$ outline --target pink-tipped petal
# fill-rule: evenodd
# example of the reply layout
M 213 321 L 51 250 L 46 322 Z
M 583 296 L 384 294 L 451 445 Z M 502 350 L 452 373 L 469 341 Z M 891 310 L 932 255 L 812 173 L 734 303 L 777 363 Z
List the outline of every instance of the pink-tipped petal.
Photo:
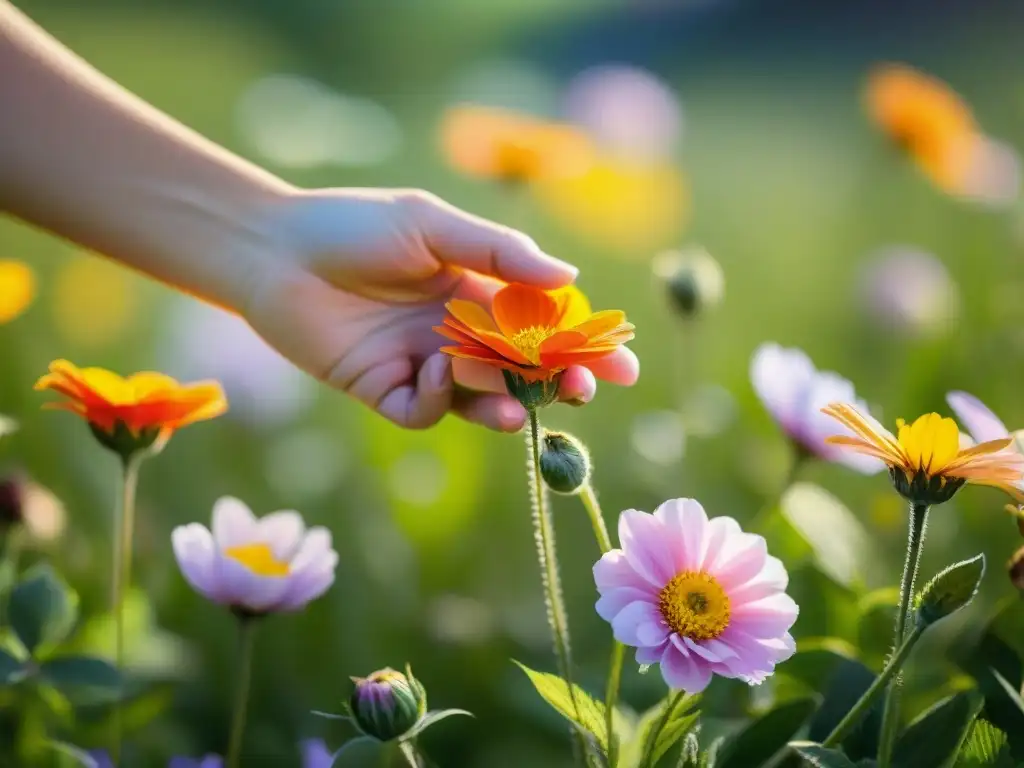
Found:
M 664 528 L 660 520 L 650 514 L 635 510 L 626 510 L 621 514 L 619 524 L 619 535 L 622 548 L 633 569 L 652 585 L 660 589 L 675 575 L 671 553 L 664 545 Z
M 767 544 L 763 537 L 753 534 L 745 534 L 733 519 L 722 517 L 711 521 L 712 532 L 711 541 L 718 539 L 720 543 L 713 555 L 709 546 L 709 557 L 705 560 L 704 570 L 713 575 L 727 591 L 747 582 L 761 572 L 764 567 L 767 556 Z
M 736 606 L 751 602 L 785 591 L 788 585 L 788 573 L 780 560 L 772 556 L 766 556 L 763 568 L 747 582 L 733 588 L 730 593 L 731 603 Z
M 732 611 L 731 626 L 735 626 L 738 630 L 759 638 L 769 638 L 776 637 L 788 631 L 796 621 L 799 611 L 795 601 L 785 593 L 780 593 L 738 606 Z
M 681 498 L 665 502 L 655 510 L 654 516 L 661 521 L 666 539 L 663 545 L 670 551 L 673 574 L 685 571 L 699 570 L 705 555 L 705 549 L 707 544 L 708 520 L 705 510 L 695 499 Z

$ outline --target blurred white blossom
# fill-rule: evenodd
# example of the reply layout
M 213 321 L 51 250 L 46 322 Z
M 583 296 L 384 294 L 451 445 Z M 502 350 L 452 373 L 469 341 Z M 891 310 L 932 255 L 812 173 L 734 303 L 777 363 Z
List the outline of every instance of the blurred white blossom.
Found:
M 943 263 L 932 254 L 910 246 L 895 245 L 881 248 L 872 254 L 862 268 L 858 282 L 858 296 L 863 311 L 869 320 L 887 330 L 911 337 L 939 336 L 950 331 L 959 313 L 960 298 L 957 286 Z

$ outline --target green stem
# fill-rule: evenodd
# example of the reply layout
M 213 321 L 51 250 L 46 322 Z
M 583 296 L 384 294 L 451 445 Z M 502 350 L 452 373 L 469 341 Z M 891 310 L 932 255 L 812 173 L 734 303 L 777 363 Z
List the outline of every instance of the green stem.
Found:
M 614 729 L 614 714 L 620 688 L 622 668 L 624 660 L 625 646 L 614 640 L 605 699 L 605 720 L 608 743 L 608 765 L 612 768 L 616 768 L 618 753 L 618 741 Z M 590 518 L 596 540 L 603 555 L 612 549 L 611 541 L 600 506 L 592 486 L 589 482 L 584 485 L 579 494 L 581 500 Z
M 653 754 L 654 746 L 658 737 L 668 722 L 686 693 L 685 691 L 679 690 L 669 700 L 664 711 L 655 726 L 648 735 L 644 750 L 643 758 L 640 763 L 641 768 L 653 768 L 651 761 Z
M 131 578 L 136 494 L 141 457 L 137 454 L 123 458 L 121 466 L 121 494 L 120 505 L 116 513 L 113 528 L 113 574 L 111 588 L 111 607 L 115 622 L 115 663 L 119 672 L 123 673 L 125 658 L 125 620 L 124 611 L 125 597 L 130 587 Z M 123 700 L 123 691 L 113 710 L 113 743 L 111 751 L 111 761 L 115 767 L 120 764 L 122 736 L 122 724 L 121 711 Z
M 10 589 L 18 580 L 20 559 L 25 533 L 25 527 L 21 524 L 14 524 L 9 527 L 3 536 L 3 559 L 0 563 L 0 569 L 4 569 L 10 577 L 10 583 L 0 586 L 0 625 L 2 629 L 6 624 L 7 605 L 10 593 Z M 0 571 L 0 578 L 5 575 Z
M 915 626 L 904 640 L 899 649 L 888 661 L 882 671 L 853 707 L 822 743 L 826 747 L 838 747 L 868 711 L 887 686 L 889 680 L 899 672 L 923 632 L 921 627 Z
M 911 503 L 907 550 L 900 590 L 900 602 L 894 630 L 894 654 L 898 652 L 903 643 L 915 585 L 927 523 L 929 508 L 927 504 Z M 878 756 L 879 768 L 889 768 L 899 723 L 899 704 L 902 682 L 898 674 L 890 683 L 885 702 Z
M 422 768 L 423 764 L 419 757 L 414 745 L 408 741 L 401 741 L 399 744 L 400 751 L 405 760 L 411 768 Z
M 553 636 L 554 647 L 560 674 L 567 684 L 577 723 L 582 721 L 572 679 L 571 650 L 567 617 L 558 569 L 553 523 L 547 503 L 544 485 L 540 468 L 540 426 L 536 408 L 528 409 L 530 428 L 527 438 L 533 472 L 528 472 L 532 506 L 532 517 L 542 582 L 545 595 L 548 622 Z M 574 724 L 572 729 L 578 754 L 586 764 L 590 764 L 590 752 L 587 742 L 578 726 Z
M 239 615 L 240 651 L 239 676 L 226 764 L 227 768 L 238 768 L 239 764 L 247 714 L 247 709 L 252 677 L 252 666 L 256 621 L 252 616 Z

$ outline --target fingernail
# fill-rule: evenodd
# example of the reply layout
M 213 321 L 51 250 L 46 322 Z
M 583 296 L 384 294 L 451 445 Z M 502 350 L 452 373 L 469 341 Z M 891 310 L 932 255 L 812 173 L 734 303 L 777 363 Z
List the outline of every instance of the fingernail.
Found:
M 549 260 L 552 266 L 571 277 L 572 280 L 575 280 L 579 273 L 579 269 L 575 266 L 558 258 L 546 253 L 543 253 L 544 257 Z

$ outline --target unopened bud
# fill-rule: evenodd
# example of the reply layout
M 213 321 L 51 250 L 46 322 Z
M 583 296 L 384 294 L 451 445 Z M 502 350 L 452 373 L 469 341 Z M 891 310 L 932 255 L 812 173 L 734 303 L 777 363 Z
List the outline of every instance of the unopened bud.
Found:
M 351 713 L 358 727 L 366 734 L 384 742 L 399 739 L 411 731 L 426 713 L 426 692 L 408 668 L 405 674 L 389 668 L 375 672 L 366 678 L 352 678 L 355 688 L 350 698 Z
M 951 565 L 938 574 L 924 586 L 917 600 L 917 623 L 924 628 L 968 605 L 976 595 L 985 571 L 985 556 L 980 554 L 973 558 Z
M 720 265 L 707 251 L 699 247 L 692 247 L 684 250 L 665 252 L 656 257 L 653 264 L 654 274 L 664 282 L 672 305 L 676 312 L 685 318 L 694 318 L 716 307 L 724 296 L 724 274 Z
M 574 436 L 560 432 L 547 431 L 544 435 L 540 463 L 541 473 L 545 483 L 551 490 L 557 493 L 571 495 L 579 492 L 589 480 L 591 466 L 587 448 Z

